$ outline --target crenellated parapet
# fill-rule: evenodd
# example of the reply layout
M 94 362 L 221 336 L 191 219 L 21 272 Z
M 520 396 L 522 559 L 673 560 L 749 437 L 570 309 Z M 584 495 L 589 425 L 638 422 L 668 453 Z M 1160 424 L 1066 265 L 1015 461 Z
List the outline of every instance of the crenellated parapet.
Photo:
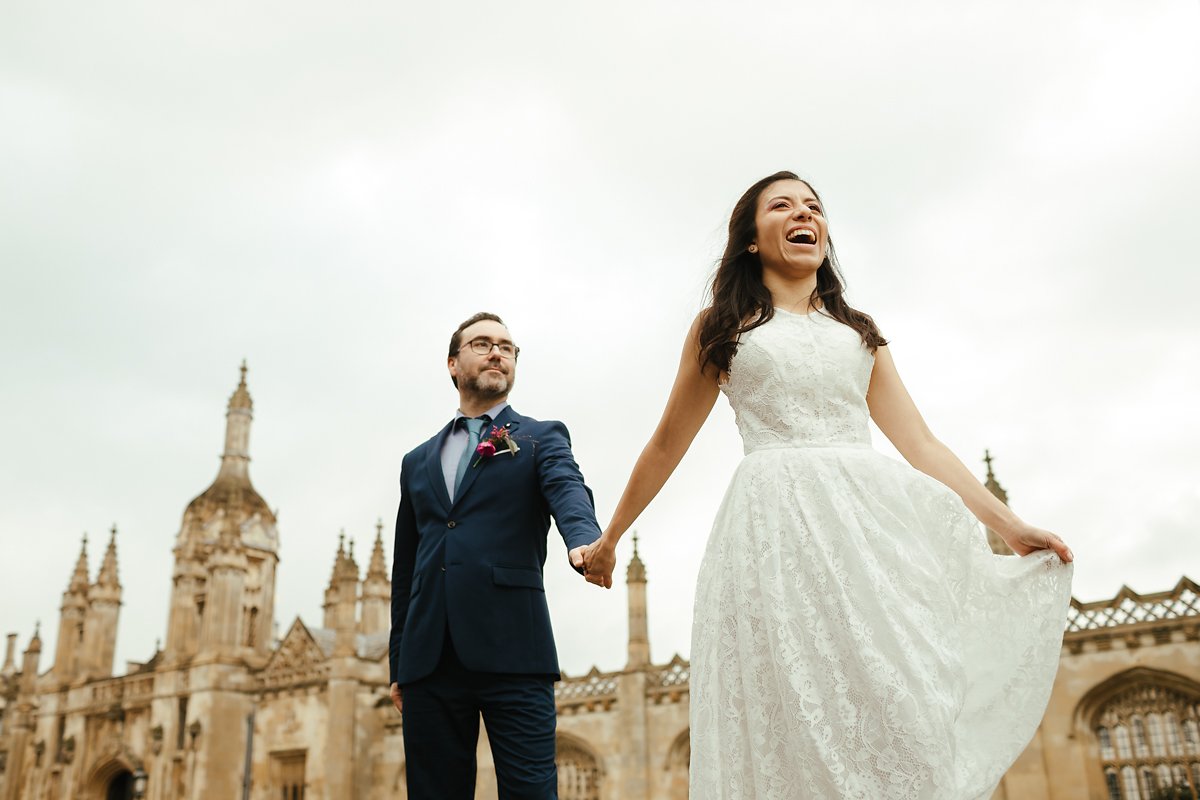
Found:
M 1118 647 L 1132 649 L 1151 644 L 1164 644 L 1174 641 L 1200 642 L 1200 586 L 1184 575 L 1172 590 L 1141 595 L 1124 585 L 1112 599 L 1084 603 L 1072 598 L 1068 611 L 1064 647 L 1072 656 L 1087 651 L 1107 651 Z
M 565 675 L 555 686 L 555 700 L 559 714 L 572 714 L 610 711 L 617 704 L 620 672 L 601 672 L 594 666 L 591 671 L 580 677 L 570 678 Z

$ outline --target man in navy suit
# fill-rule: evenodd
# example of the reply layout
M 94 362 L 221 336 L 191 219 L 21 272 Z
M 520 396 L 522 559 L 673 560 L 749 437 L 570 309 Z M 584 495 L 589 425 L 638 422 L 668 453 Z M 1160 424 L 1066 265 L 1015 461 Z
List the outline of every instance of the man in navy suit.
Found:
M 471 800 L 474 795 L 479 717 L 483 717 L 493 751 L 500 800 L 556 798 L 554 682 L 560 675 L 542 578 L 551 515 L 564 539 L 571 565 L 584 574 L 582 551 L 600 535 L 591 494 L 572 455 L 568 431 L 561 422 L 535 420 L 516 413 L 506 402 L 514 381 L 519 351 L 500 317 L 482 312 L 463 322 L 452 336 L 447 365 L 459 395 L 459 413 L 438 434 L 406 455 L 401 465 L 401 497 L 395 534 L 390 651 L 391 698 L 402 714 L 408 793 L 411 800 Z

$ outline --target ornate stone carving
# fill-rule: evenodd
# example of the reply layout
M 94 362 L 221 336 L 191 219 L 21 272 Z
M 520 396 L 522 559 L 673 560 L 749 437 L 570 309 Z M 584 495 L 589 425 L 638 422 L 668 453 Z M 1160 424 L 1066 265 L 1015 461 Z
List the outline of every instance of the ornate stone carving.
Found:
M 326 655 L 305 625 L 298 618 L 293 624 L 278 647 L 273 653 L 265 666 L 261 676 L 261 681 L 264 688 L 273 689 L 321 680 L 329 673 Z

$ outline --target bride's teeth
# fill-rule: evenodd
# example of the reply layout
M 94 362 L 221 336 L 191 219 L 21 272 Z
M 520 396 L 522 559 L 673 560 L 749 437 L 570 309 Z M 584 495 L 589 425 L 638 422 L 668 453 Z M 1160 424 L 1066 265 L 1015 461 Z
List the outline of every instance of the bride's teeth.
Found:
M 816 243 L 816 234 L 806 229 L 798 229 L 787 236 L 789 242 L 793 242 Z

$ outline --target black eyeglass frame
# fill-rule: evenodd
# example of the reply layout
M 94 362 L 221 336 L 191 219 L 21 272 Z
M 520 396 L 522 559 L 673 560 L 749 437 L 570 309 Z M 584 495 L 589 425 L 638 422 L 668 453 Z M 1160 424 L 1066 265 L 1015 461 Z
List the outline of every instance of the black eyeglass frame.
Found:
M 458 350 L 459 353 L 464 348 L 470 348 L 476 355 L 485 356 L 490 355 L 492 349 L 496 349 L 502 357 L 509 358 L 515 361 L 519 356 L 520 348 L 511 342 L 498 342 L 482 337 L 478 337 L 461 345 Z M 505 353 L 505 348 L 512 348 L 512 354 Z M 478 346 L 487 344 L 487 349 L 483 350 Z

